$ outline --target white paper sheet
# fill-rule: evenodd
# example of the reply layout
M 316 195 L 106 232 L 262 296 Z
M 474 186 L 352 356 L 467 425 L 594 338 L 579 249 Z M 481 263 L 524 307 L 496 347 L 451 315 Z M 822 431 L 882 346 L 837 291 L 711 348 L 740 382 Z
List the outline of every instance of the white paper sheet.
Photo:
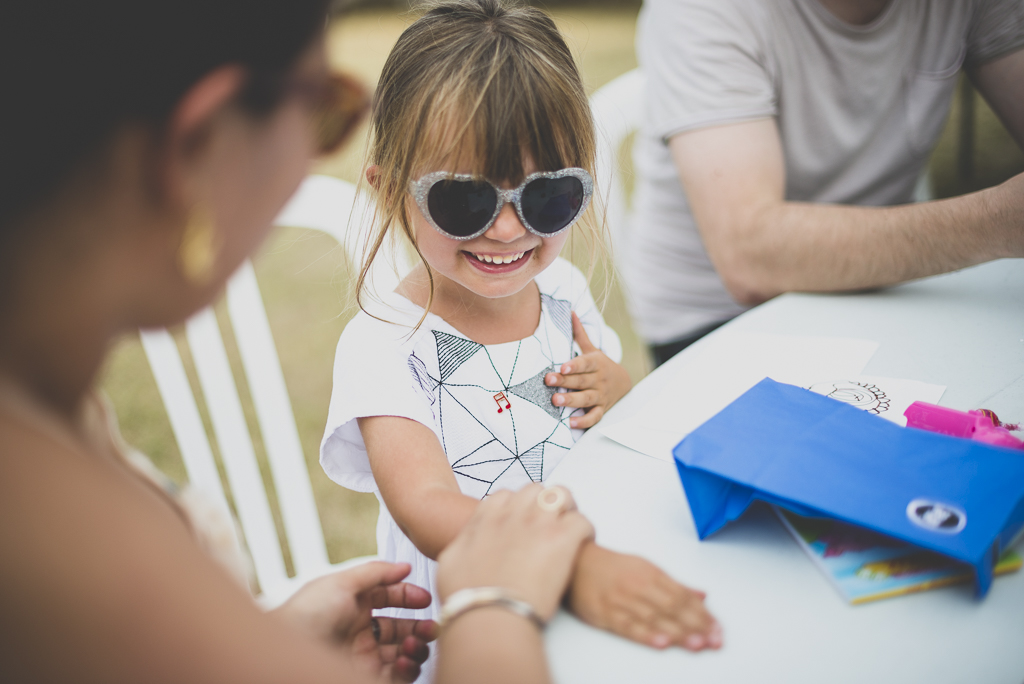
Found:
M 674 369 L 674 375 L 661 392 L 633 417 L 598 429 L 616 442 L 654 458 L 672 461 L 672 448 L 686 435 L 722 409 L 766 376 L 781 382 L 807 387 L 827 380 L 857 378 L 878 347 L 877 342 L 847 338 L 803 337 L 750 333 L 733 333 L 715 336 L 714 343 L 693 348 L 683 364 Z

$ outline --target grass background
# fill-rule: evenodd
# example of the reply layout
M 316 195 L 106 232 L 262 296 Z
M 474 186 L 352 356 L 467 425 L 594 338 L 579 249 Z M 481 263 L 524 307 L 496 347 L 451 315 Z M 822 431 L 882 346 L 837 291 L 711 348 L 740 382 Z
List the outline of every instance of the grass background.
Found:
M 332 562 L 375 552 L 376 499 L 371 495 L 351 492 L 330 482 L 317 464 L 318 448 L 326 420 L 335 343 L 348 320 L 355 314 L 349 283 L 352 270 L 342 251 L 327 235 L 286 227 L 277 232 L 254 261 L 255 266 L 291 398 Z M 155 464 L 177 482 L 187 480 L 177 446 L 137 335 L 130 335 L 115 346 L 100 380 L 115 406 L 126 439 L 152 458 Z M 1024 157 L 991 111 L 979 98 L 975 103 L 974 172 L 969 178 L 958 172 L 959 97 L 929 166 L 936 196 L 945 197 L 997 183 L 1024 170 Z M 569 6 L 551 12 L 578 59 L 588 93 L 637 65 L 633 45 L 637 7 L 602 7 Z M 375 83 L 390 48 L 413 16 L 392 8 L 359 11 L 332 23 L 328 34 L 331 65 L 356 74 L 369 83 Z M 649 370 L 646 355 L 632 330 L 620 292 L 613 286 L 604 315 L 624 340 L 624 363 L 636 382 Z M 231 330 L 222 303 L 215 307 L 266 483 L 270 482 L 263 447 Z M 354 181 L 358 178 L 365 144 L 365 127 L 346 151 L 318 163 L 314 171 Z M 180 330 L 175 332 L 194 390 L 199 386 Z M 213 434 L 204 405 L 200 406 L 209 435 Z M 271 504 L 284 537 L 271 486 Z M 629 174 L 628 156 L 622 165 Z

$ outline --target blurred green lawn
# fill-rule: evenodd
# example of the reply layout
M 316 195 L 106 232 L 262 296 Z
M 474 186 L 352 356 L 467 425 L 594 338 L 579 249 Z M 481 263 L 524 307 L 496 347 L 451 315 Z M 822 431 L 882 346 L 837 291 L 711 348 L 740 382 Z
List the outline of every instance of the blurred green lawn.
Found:
M 373 495 L 353 493 L 328 481 L 318 464 L 318 447 L 327 416 L 334 349 L 341 330 L 354 313 L 350 288 L 351 269 L 338 245 L 322 234 L 289 228 L 278 231 L 254 262 L 292 401 L 332 562 L 375 552 L 374 529 L 378 506 Z M 118 343 L 103 373 L 102 385 L 115 404 L 125 438 L 152 458 L 156 465 L 180 483 L 187 479 L 171 429 L 136 334 Z M 578 59 L 589 92 L 636 66 L 633 47 L 636 7 L 591 9 L 571 6 L 552 13 Z M 957 102 L 930 166 L 936 195 L 945 196 L 996 183 L 1024 170 L 1024 157 L 991 112 L 980 100 L 976 108 L 975 175 L 968 185 L 959 180 L 955 170 L 959 108 Z M 330 27 L 329 48 L 333 65 L 359 75 L 368 83 L 375 83 L 390 47 L 413 16 L 395 11 L 377 10 L 348 15 Z M 620 293 L 613 287 L 604 315 L 624 340 L 626 366 L 636 382 L 647 373 L 647 358 L 630 326 Z M 222 303 L 216 308 L 266 482 L 268 471 L 254 413 Z M 366 129 L 347 150 L 318 164 L 315 171 L 355 181 L 360 171 Z M 180 330 L 176 335 L 194 388 L 199 388 Z M 213 435 L 205 408 L 201 406 L 208 433 Z M 281 524 L 275 501 L 271 501 L 280 531 Z M 628 174 L 628 160 L 622 165 Z

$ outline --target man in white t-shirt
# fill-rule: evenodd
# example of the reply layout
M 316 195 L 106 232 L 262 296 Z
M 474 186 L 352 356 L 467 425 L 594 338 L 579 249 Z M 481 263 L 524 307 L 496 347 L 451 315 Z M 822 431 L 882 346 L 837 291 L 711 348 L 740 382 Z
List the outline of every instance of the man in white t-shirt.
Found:
M 636 323 L 659 363 L 746 308 L 788 291 L 844 291 L 884 286 L 1005 257 L 1024 257 L 1024 175 L 996 187 L 949 200 L 911 204 L 915 187 L 943 127 L 959 71 L 963 68 L 1020 146 L 1024 145 L 1024 0 L 647 0 L 640 16 L 637 39 L 640 63 L 648 78 L 644 123 L 634 153 L 638 177 L 625 271 Z

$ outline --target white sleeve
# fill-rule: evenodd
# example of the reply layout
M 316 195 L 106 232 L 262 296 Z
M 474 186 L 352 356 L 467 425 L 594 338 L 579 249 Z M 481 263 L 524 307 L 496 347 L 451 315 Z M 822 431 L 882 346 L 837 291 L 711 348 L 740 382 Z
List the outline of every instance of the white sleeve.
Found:
M 347 326 L 338 343 L 334 367 L 333 386 L 327 424 L 320 450 L 320 462 L 326 474 L 335 482 L 354 491 L 373 492 L 377 489 L 356 418 L 376 416 L 393 416 L 411 419 L 430 427 L 437 435 L 437 428 L 429 400 L 416 383 L 409 365 L 409 328 L 385 323 L 360 312 Z
M 988 0 L 976 4 L 967 38 L 967 55 L 966 64 L 971 67 L 980 65 L 1024 48 L 1024 2 L 1020 0 Z
M 640 63 L 649 80 L 645 93 L 646 128 L 650 134 L 666 142 L 676 134 L 689 130 L 744 121 L 774 117 L 778 111 L 773 82 L 759 34 L 766 27 L 765 10 L 760 0 L 647 0 L 638 19 L 637 51 Z

